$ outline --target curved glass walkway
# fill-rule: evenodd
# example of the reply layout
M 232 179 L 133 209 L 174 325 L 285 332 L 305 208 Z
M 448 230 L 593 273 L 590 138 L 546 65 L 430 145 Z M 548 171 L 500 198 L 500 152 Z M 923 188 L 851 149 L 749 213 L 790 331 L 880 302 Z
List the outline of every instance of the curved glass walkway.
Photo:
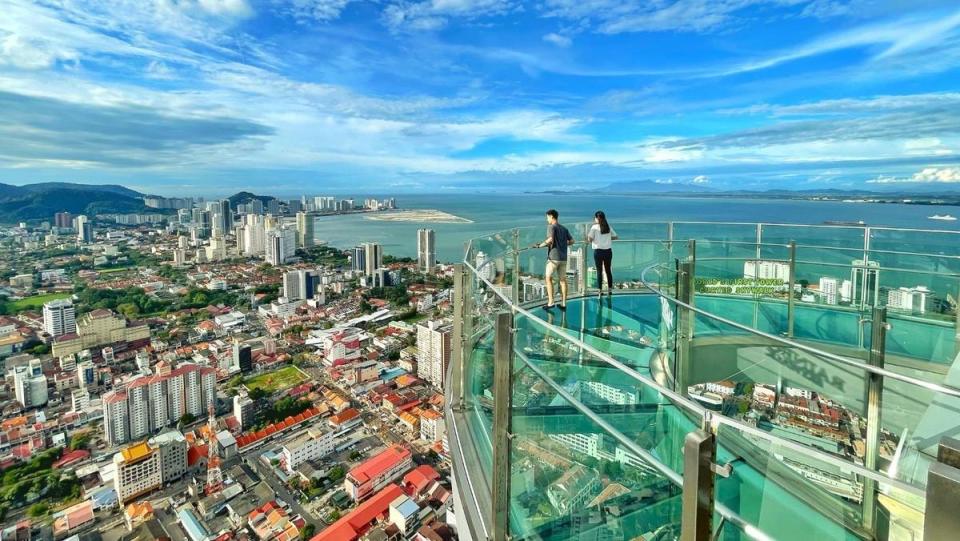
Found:
M 927 508 L 927 478 L 942 438 L 960 435 L 960 374 L 956 308 L 960 269 L 960 235 L 949 232 L 911 231 L 867 227 L 673 223 L 667 224 L 615 224 L 621 240 L 614 245 L 614 295 L 597 297 L 589 247 L 573 246 L 567 280 L 572 295 L 565 312 L 545 309 L 544 251 L 526 248 L 543 237 L 541 228 L 506 231 L 472 241 L 457 275 L 454 350 L 447 393 L 448 439 L 453 457 L 462 535 L 476 538 L 591 539 L 678 539 L 699 527 L 719 539 L 922 539 Z M 695 476 L 696 461 L 684 463 L 684 444 L 691 437 L 707 450 L 707 468 Z M 698 501 L 707 514 L 696 521 L 697 497 L 683 501 L 698 488 L 710 492 Z

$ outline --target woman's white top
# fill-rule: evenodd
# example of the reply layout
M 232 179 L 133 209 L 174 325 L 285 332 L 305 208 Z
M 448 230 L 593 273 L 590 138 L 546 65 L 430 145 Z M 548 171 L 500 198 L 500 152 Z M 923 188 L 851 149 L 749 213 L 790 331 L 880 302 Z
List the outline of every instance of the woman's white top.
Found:
M 601 229 L 599 224 L 593 224 L 589 231 L 587 236 L 591 243 L 593 249 L 608 249 L 612 248 L 613 237 L 617 235 L 611 226 L 610 232 L 606 234 L 601 233 Z

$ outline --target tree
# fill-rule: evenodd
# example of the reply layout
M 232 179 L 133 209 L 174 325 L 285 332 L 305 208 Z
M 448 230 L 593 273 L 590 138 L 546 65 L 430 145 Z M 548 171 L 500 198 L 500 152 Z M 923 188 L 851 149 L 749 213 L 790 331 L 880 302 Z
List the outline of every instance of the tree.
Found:
M 45 503 L 35 503 L 28 509 L 27 514 L 32 518 L 39 518 L 47 514 L 49 510 L 49 506 Z
M 186 413 L 180 417 L 179 422 L 180 426 L 186 426 L 191 424 L 197 419 L 194 415 L 190 413 Z
M 134 318 L 140 314 L 140 310 L 136 304 L 130 303 L 122 303 L 117 306 L 117 311 L 123 315 L 128 318 Z
M 85 448 L 88 446 L 92 436 L 90 432 L 86 432 L 84 433 L 78 433 L 73 435 L 70 440 L 69 447 L 71 450 L 75 450 Z
M 313 524 L 307 523 L 304 527 L 300 532 L 300 540 L 306 540 L 310 539 L 313 535 L 315 531 L 315 527 Z
M 341 465 L 337 465 L 330 469 L 327 476 L 332 482 L 336 483 L 344 478 L 346 473 L 345 468 Z

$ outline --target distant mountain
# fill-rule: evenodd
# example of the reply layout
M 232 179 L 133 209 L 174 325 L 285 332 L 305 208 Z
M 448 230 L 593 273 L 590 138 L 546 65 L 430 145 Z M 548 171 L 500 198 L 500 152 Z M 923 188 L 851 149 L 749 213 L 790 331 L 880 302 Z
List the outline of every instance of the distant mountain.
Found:
M 265 204 L 271 200 L 275 199 L 277 198 L 271 196 L 257 195 L 246 191 L 242 191 L 233 195 L 228 198 L 232 207 L 236 207 L 236 205 L 245 203 L 255 199 L 259 200 Z
M 702 184 L 682 183 L 674 183 L 658 182 L 650 180 L 639 180 L 635 181 L 619 182 L 610 185 L 600 191 L 607 193 L 714 193 L 717 191 Z
M 19 188 L 34 193 L 39 193 L 48 192 L 54 190 L 67 189 L 75 191 L 104 192 L 113 193 L 128 197 L 141 198 L 145 195 L 121 185 L 96 185 L 60 182 L 44 182 L 25 185 Z
M 91 215 L 109 213 L 156 212 L 156 210 L 145 207 L 140 193 L 122 186 L 114 185 L 96 185 L 54 182 L 15 186 L 0 183 L 0 222 L 10 222 L 30 220 L 51 220 L 56 212 L 66 211 L 75 214 L 84 214 Z

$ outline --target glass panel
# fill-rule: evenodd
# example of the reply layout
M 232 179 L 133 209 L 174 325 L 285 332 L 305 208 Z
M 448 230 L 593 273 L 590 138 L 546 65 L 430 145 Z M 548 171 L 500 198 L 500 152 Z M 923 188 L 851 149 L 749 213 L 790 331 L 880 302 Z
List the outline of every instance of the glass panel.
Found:
M 563 327 L 571 314 L 546 318 L 558 327 L 549 329 L 524 317 L 518 318 L 515 346 L 518 353 L 513 393 L 512 484 L 511 534 L 522 538 L 561 539 L 598 536 L 631 539 L 657 532 L 674 538 L 680 533 L 680 488 L 611 435 L 605 428 L 577 409 L 574 404 L 527 366 L 521 356 L 601 419 L 678 471 L 683 428 L 665 429 L 676 421 L 688 426 L 689 422 L 652 392 L 565 338 L 572 329 Z M 632 356 L 636 364 L 645 364 L 636 355 L 644 352 L 648 359 L 654 348 L 636 348 Z

